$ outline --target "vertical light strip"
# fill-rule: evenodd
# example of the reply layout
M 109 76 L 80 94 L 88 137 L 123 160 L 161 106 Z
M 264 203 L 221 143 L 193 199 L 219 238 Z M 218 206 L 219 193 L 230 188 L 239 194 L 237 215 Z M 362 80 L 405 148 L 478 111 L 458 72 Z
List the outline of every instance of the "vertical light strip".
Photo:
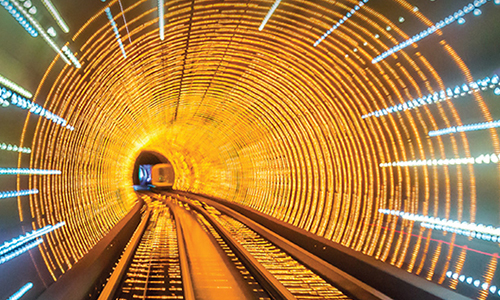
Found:
M 259 28 L 259 31 L 262 31 L 265 26 L 272 15 L 276 9 L 279 5 L 281 1 L 282 0 L 276 0 L 275 2 L 262 22 Z
M 107 16 L 110 21 L 112 27 L 119 45 L 119 46 L 124 57 L 125 58 L 127 58 L 126 53 L 121 40 L 116 23 L 114 20 L 109 7 L 108 6 L 105 10 Z
M 459 10 L 453 14 L 440 21 L 434 25 L 423 31 L 415 35 L 409 39 L 403 42 L 398 44 L 387 51 L 378 56 L 372 60 L 373 64 L 377 63 L 389 56 L 411 45 L 432 34 L 446 26 L 451 24 L 455 22 L 467 14 L 487 3 L 490 0 L 477 0 L 472 3 L 470 3 Z
M 30 282 L 25 285 L 18 291 L 8 298 L 7 300 L 17 300 L 21 298 L 23 296 L 33 287 L 33 283 Z
M 164 1 L 162 0 L 158 0 L 158 7 L 159 25 L 159 29 L 160 39 L 163 40 L 164 40 Z M 277 0 L 279 1 L 281 0 Z
M 1 75 L 0 76 L 0 84 L 14 91 L 27 98 L 31 98 L 34 96 L 30 92 L 11 81 Z
M 323 40 L 335 30 L 339 27 L 348 19 L 354 15 L 356 11 L 358 11 L 362 6 L 370 0 L 362 0 L 349 12 L 333 26 L 328 30 L 315 42 L 313 46 L 315 47 L 320 44 Z
M 42 2 L 53 17 L 54 18 L 56 22 L 64 33 L 68 33 L 69 31 L 69 29 L 67 25 L 63 19 L 62 18 L 58 11 L 54 6 L 50 0 L 42 0 Z
M 124 22 L 128 37 L 130 44 L 132 44 L 130 36 L 130 34 L 127 23 L 123 9 L 123 7 L 121 1 L 122 0 L 118 0 L 118 1 L 121 11 Z

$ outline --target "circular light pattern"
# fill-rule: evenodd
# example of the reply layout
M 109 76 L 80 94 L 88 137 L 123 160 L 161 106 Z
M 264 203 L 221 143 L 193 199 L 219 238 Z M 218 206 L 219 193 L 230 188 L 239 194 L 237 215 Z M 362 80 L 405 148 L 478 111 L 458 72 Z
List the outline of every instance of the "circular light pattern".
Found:
M 61 170 L 60 176 L 30 176 L 30 185 L 40 190 L 39 194 L 30 196 L 30 207 L 19 204 L 22 209 L 31 212 L 36 228 L 65 221 L 67 225 L 48 237 L 41 249 L 47 267 L 55 279 L 69 269 L 103 237 L 133 206 L 137 198 L 132 186 L 134 160 L 143 151 L 155 151 L 165 156 L 174 166 L 176 176 L 175 189 L 210 195 L 237 202 L 430 280 L 452 286 L 467 265 L 468 247 L 453 248 L 454 242 L 469 243 L 466 237 L 413 225 L 413 221 L 378 214 L 380 208 L 463 222 L 491 224 L 477 215 L 478 210 L 487 210 L 490 203 L 477 199 L 477 172 L 496 173 L 493 163 L 456 164 L 456 158 L 468 158 L 500 153 L 500 143 L 495 129 L 483 130 L 481 146 L 468 140 L 476 131 L 429 137 L 427 132 L 462 124 L 470 110 L 450 98 L 410 110 L 399 110 L 379 118 L 360 118 L 366 114 L 432 95 L 458 83 L 448 81 L 450 72 L 463 84 L 477 81 L 440 31 L 433 33 L 438 41 L 424 49 L 419 45 L 411 45 L 393 55 L 394 59 L 371 63 L 375 57 L 400 41 L 408 40 L 414 32 L 404 32 L 386 17 L 370 7 L 371 2 L 347 17 L 355 1 L 282 1 L 261 32 L 257 29 L 275 1 L 230 3 L 204 0 L 165 2 L 164 40 L 160 39 L 157 8 L 152 9 L 150 1 L 140 0 L 125 8 L 130 36 L 126 32 L 116 1 L 107 2 L 115 23 L 111 23 L 103 9 L 73 36 L 73 44 L 82 68 L 52 64 L 41 83 L 36 99 L 47 99 L 44 108 L 64 117 L 75 129 L 70 131 L 41 118 L 37 119 L 30 160 L 32 170 Z M 481 123 L 494 122 L 488 106 L 492 92 L 479 87 L 473 92 L 464 94 Z M 402 0 L 393 2 L 405 11 L 406 20 L 432 26 L 417 8 Z M 479 269 L 491 279 L 497 268 L 487 255 Z M 413 167 L 405 163 L 381 168 L 380 163 L 430 161 L 449 162 Z M 350 18 L 332 31 L 330 27 L 344 17 Z M 444 70 L 434 62 L 446 59 L 449 63 Z M 123 51 L 116 39 L 117 31 L 122 38 Z M 449 269 L 458 276 L 446 279 Z M 321 36 L 321 44 L 313 44 Z

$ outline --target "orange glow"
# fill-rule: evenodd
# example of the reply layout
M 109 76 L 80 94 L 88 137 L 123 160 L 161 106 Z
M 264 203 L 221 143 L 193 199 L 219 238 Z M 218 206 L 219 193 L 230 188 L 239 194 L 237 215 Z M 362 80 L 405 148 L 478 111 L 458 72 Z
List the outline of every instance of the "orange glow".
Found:
M 384 162 L 470 156 L 472 147 L 465 133 L 429 139 L 427 131 L 463 122 L 456 106 L 451 100 L 378 118 L 361 119 L 361 115 L 442 90 L 447 86 L 439 70 L 416 44 L 374 65 L 370 63 L 374 57 L 411 35 L 379 12 L 367 6 L 315 48 L 311 45 L 354 1 L 284 1 L 261 33 L 258 27 L 272 1 L 237 3 L 180 0 L 169 2 L 166 7 L 165 41 L 159 40 L 157 9 L 141 0 L 125 8 L 132 43 L 128 43 L 120 13 L 114 15 L 128 57 L 123 58 L 103 9 L 78 30 L 72 40 L 82 69 L 60 64 L 57 56 L 41 81 L 34 100 L 46 100 L 45 108 L 63 116 L 75 127 L 74 131 L 66 130 L 42 118 L 38 119 L 32 145 L 31 168 L 61 170 L 63 175 L 54 177 L 30 176 L 30 187 L 40 188 L 40 194 L 31 196 L 28 208 L 19 202 L 19 215 L 31 213 L 34 228 L 66 220 L 67 226 L 49 236 L 40 248 L 46 265 L 55 280 L 86 254 L 133 206 L 137 198 L 131 184 L 134 161 L 142 151 L 155 151 L 167 157 L 174 167 L 176 176 L 174 189 L 205 194 L 237 202 L 428 279 L 443 283 L 448 268 L 460 271 L 465 265 L 466 251 L 456 249 L 454 233 L 440 235 L 450 241 L 450 245 L 430 240 L 438 234 L 413 222 L 379 214 L 377 209 L 384 208 L 474 223 L 477 218 L 476 171 L 473 166 L 435 166 L 378 168 Z M 439 31 L 434 51 L 453 62 L 450 72 L 462 73 L 464 83 L 474 80 L 467 65 L 443 39 L 443 33 Z M 432 26 L 431 21 L 403 0 L 392 3 L 422 25 Z M 480 91 L 469 96 L 486 121 L 493 119 Z M 496 130 L 489 131 L 493 150 L 500 154 L 500 144 Z M 490 281 L 496 268 L 496 259 L 486 271 L 485 280 Z M 26 120 L 22 141 L 28 141 L 26 132 L 31 119 Z M 106 2 L 116 12 L 117 1 Z M 456 279 L 449 286 L 456 287 Z

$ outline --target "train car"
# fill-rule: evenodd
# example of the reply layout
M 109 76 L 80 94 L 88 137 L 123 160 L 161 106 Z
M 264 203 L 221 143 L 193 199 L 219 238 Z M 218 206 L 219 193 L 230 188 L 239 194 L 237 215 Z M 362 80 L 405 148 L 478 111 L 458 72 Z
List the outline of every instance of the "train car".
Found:
M 175 176 L 174 170 L 171 164 L 157 164 L 152 167 L 151 171 L 152 179 L 151 183 L 155 188 L 160 189 L 170 189 L 173 187 Z

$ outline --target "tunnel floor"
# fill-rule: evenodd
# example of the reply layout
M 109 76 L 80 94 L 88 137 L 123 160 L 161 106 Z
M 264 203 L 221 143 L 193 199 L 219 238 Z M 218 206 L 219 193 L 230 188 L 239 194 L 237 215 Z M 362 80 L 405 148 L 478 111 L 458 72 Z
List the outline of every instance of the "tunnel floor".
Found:
M 200 299 L 204 300 L 219 299 L 275 299 L 280 296 L 284 299 L 352 299 L 276 246 L 235 219 L 200 201 L 168 192 L 159 193 L 143 192 L 143 198 L 151 209 L 151 215 L 146 228 L 128 266 L 123 271 L 123 278 L 118 282 L 111 283 L 117 286 L 116 291 L 110 299 L 128 300 L 133 299 Z M 249 261 L 234 248 L 235 243 L 253 258 Z M 254 265 L 265 270 L 267 278 L 262 279 L 262 274 L 256 274 Z

